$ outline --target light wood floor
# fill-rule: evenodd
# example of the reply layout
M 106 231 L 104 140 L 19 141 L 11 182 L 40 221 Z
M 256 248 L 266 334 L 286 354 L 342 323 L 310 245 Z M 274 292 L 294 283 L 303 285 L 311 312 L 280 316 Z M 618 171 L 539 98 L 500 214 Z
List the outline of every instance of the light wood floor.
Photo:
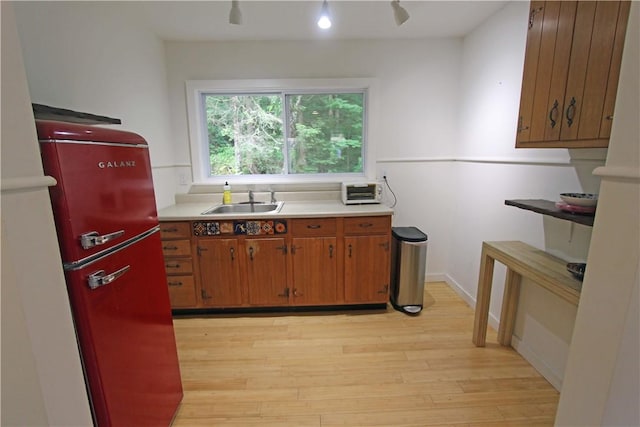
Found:
M 497 346 L 496 331 L 489 329 L 486 348 L 477 348 L 472 344 L 473 310 L 444 283 L 427 283 L 425 290 L 425 309 L 418 317 L 410 317 L 389 308 L 385 311 L 210 316 L 205 318 L 175 318 L 175 324 L 184 390 L 184 398 L 173 426 L 399 426 L 455 425 L 459 426 L 512 425 L 553 425 L 559 393 L 512 349 Z

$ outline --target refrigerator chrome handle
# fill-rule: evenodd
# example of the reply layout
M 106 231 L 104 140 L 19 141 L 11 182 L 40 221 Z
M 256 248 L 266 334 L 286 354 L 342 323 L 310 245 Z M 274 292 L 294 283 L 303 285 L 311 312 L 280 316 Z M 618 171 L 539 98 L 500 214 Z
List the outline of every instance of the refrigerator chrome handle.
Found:
M 89 287 L 93 290 L 97 288 L 111 283 L 116 280 L 124 274 L 130 269 L 130 265 L 128 265 L 110 274 L 105 274 L 105 270 L 100 270 L 93 273 L 88 277 L 88 283 Z
M 94 231 L 80 235 L 81 246 L 85 249 L 89 249 L 96 246 L 102 245 L 112 240 L 122 236 L 125 232 L 124 230 L 120 230 L 115 232 L 103 235 L 99 235 L 98 232 Z

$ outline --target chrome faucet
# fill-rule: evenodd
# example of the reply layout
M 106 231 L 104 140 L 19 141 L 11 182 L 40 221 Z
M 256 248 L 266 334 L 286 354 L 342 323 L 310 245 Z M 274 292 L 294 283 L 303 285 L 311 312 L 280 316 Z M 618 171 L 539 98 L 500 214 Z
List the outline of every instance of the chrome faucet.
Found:
M 249 202 L 250 204 L 254 204 L 254 194 L 252 190 L 249 190 L 248 193 L 249 198 Z
M 270 191 L 271 199 L 271 203 L 273 204 L 277 203 L 277 201 L 275 195 L 275 191 L 273 190 Z

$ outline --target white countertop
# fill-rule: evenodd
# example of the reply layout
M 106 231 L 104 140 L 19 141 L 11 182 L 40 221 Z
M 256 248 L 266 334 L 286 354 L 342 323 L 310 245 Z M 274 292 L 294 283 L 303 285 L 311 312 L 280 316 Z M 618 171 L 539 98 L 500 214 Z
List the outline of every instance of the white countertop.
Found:
M 393 214 L 393 209 L 383 204 L 344 205 L 341 201 L 327 200 L 318 200 L 314 201 L 286 201 L 279 213 L 225 214 L 213 214 L 203 215 L 201 213 L 221 204 L 200 202 L 188 203 L 180 203 L 161 209 L 158 213 L 159 221 L 204 220 L 245 219 L 257 218 L 261 219 L 290 218 L 330 217 L 341 216 L 345 217 L 354 216 L 381 216 Z

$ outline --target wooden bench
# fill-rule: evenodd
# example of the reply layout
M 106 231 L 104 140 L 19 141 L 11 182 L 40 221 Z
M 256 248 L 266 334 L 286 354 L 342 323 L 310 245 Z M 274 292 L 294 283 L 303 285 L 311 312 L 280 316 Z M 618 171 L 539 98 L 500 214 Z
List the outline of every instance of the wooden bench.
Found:
M 519 241 L 498 241 L 494 242 L 483 242 L 475 314 L 473 337 L 473 343 L 477 346 L 485 346 L 494 266 L 495 259 L 504 264 L 507 268 L 498 334 L 498 341 L 501 345 L 510 346 L 513 332 L 522 277 L 525 277 L 563 299 L 574 305 L 578 305 L 582 283 L 571 275 L 566 269 L 566 261 Z

